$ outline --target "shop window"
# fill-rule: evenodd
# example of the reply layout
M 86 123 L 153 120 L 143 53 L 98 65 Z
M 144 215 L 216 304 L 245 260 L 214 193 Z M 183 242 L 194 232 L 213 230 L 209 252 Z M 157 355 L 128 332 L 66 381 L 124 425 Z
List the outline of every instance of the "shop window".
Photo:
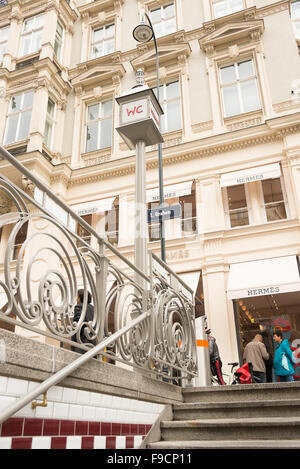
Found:
M 11 97 L 9 107 L 7 118 L 5 136 L 4 140 L 5 144 L 8 144 L 26 139 L 28 136 L 31 116 L 33 101 L 34 91 L 28 91 Z
M 111 24 L 99 28 L 93 29 L 92 34 L 91 53 L 91 57 L 94 58 L 100 57 L 114 52 L 115 48 L 115 24 Z
M 53 139 L 53 135 L 55 122 L 55 103 L 49 98 L 48 100 L 45 126 L 44 135 L 44 139 L 45 143 L 48 148 L 51 148 Z
M 77 226 L 76 234 L 88 244 L 90 245 L 91 243 L 91 233 L 84 227 L 78 223 Z M 81 217 L 84 221 L 90 225 L 92 225 L 92 214 L 87 214 L 89 215 L 82 215 Z M 77 246 L 81 247 L 81 243 L 78 239 L 77 244 Z
M 21 228 L 17 233 L 16 237 L 15 238 L 15 242 L 13 254 L 13 258 L 14 260 L 17 259 L 18 256 L 21 248 L 27 237 L 28 226 L 28 222 L 27 222 L 23 224 Z
M 103 102 L 92 105 L 87 108 L 86 134 L 85 151 L 89 152 L 105 148 L 110 147 L 112 143 L 112 100 L 107 101 Z
M 267 179 L 261 182 L 262 186 L 263 195 L 264 201 L 264 205 L 267 221 L 272 221 L 279 220 L 287 218 L 285 203 L 280 178 L 276 178 L 274 179 Z
M 257 83 L 257 79 L 253 61 L 252 58 L 244 61 L 235 63 L 224 67 L 220 67 L 220 81 L 224 112 L 224 117 L 228 117 L 260 109 L 261 107 Z
M 278 328 L 282 331 L 284 339 L 287 339 L 292 350 L 298 347 L 300 342 L 300 291 L 286 293 L 258 296 L 250 298 L 242 298 L 234 300 L 234 305 L 236 322 L 238 337 L 238 344 L 240 360 L 242 361 L 244 350 L 246 346 L 258 333 L 262 335 L 264 343 L 271 359 L 266 362 L 266 368 L 267 382 L 274 382 L 276 379 L 272 367 L 272 360 L 274 356 L 275 344 L 273 340 L 273 333 Z M 294 380 L 300 381 L 300 369 L 299 362 L 294 365 Z
M 181 223 L 182 227 L 182 235 L 187 236 L 195 234 L 197 231 L 196 207 L 195 199 L 195 195 L 194 190 L 190 195 L 186 195 L 178 198 L 181 205 L 182 211 L 182 219 Z
M 196 211 L 195 194 L 193 190 L 191 194 L 170 199 L 171 198 L 165 199 L 164 203 L 166 206 L 173 207 L 174 211 L 174 218 L 164 219 L 165 239 L 175 239 L 193 235 L 197 232 Z M 148 220 L 148 227 L 149 241 L 156 241 L 160 239 L 160 223 L 157 218 L 152 222 Z M 160 206 L 159 202 L 148 203 L 148 210 L 153 210 Z
M 55 39 L 54 47 L 54 51 L 57 58 L 60 61 L 62 57 L 63 44 L 64 36 L 64 29 L 60 22 L 58 20 L 57 25 Z
M 32 53 L 36 52 L 40 49 L 44 24 L 44 13 L 24 20 L 21 36 L 20 43 L 19 53 L 19 57 Z
M 8 41 L 9 26 L 1 28 L 0 29 L 0 63 L 4 62 L 3 61 L 3 57 L 5 53 L 6 49 L 7 39 Z
M 176 31 L 176 15 L 174 2 L 151 10 L 150 13 L 150 17 L 154 30 L 156 38 L 158 38 L 165 35 L 170 34 Z
M 239 184 L 241 185 L 230 186 L 226 188 L 227 194 L 228 214 L 230 222 L 230 226 L 233 227 L 249 225 L 249 219 L 247 202 L 245 188 L 245 184 Z
M 107 239 L 111 244 L 116 245 L 118 244 L 119 226 L 119 206 L 117 205 L 110 210 L 105 212 L 105 233 L 107 237 Z
M 223 16 L 228 15 L 241 10 L 244 8 L 244 0 L 212 0 L 213 10 L 214 14 L 214 18 L 218 18 Z
M 164 133 L 178 130 L 182 128 L 181 110 L 181 106 L 180 91 L 179 81 L 176 81 L 160 86 L 159 91 L 159 100 L 164 113 L 161 117 L 161 132 Z M 153 93 L 157 94 L 156 88 Z

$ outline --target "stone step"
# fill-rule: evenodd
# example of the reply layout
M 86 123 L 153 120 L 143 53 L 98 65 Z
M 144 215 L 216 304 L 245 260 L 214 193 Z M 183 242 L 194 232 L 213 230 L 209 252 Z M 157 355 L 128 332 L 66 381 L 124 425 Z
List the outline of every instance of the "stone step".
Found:
M 162 440 L 176 441 L 199 440 L 224 440 L 228 441 L 245 440 L 279 440 L 283 438 L 286 440 L 300 440 L 300 417 L 269 417 L 267 418 L 246 418 L 240 419 L 236 418 L 218 419 L 206 419 L 175 421 L 165 421 L 161 422 L 161 432 Z
M 174 420 L 183 420 L 231 418 L 264 417 L 279 417 L 284 415 L 286 417 L 300 417 L 300 399 L 288 399 L 284 400 L 269 400 L 260 402 L 252 401 L 212 402 L 190 403 L 178 404 L 173 406 L 173 410 Z
M 294 382 L 292 383 L 277 383 L 255 384 L 242 385 L 220 386 L 216 386 L 200 387 L 196 388 L 192 387 L 187 387 L 182 389 L 184 402 L 188 403 L 193 402 L 209 402 L 252 401 L 280 400 L 293 399 L 297 399 L 300 395 L 300 382 Z
M 224 440 L 220 441 L 210 440 L 201 440 L 179 441 L 161 441 L 147 445 L 147 448 L 152 449 L 169 450 L 177 449 L 181 450 L 186 449 L 300 449 L 300 439 L 297 440 L 254 440 L 232 441 Z

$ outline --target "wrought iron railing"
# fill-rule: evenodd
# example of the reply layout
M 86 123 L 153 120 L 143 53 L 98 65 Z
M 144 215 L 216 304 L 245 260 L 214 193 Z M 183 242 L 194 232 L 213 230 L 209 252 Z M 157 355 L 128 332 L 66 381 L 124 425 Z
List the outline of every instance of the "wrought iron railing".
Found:
M 87 351 L 101 343 L 109 344 L 108 348 L 100 352 L 116 364 L 122 363 L 149 373 L 154 377 L 178 384 L 184 383 L 197 375 L 197 361 L 194 316 L 194 300 L 192 290 L 163 262 L 153 253 L 149 252 L 149 277 L 140 271 L 108 241 L 99 237 L 95 230 L 74 212 L 13 156 L 0 146 L 0 155 L 6 160 L 0 175 L 1 226 L 0 259 L 0 320 L 9 323 L 19 331 L 21 327 L 40 335 L 56 340 L 58 346 L 71 347 Z M 85 291 L 80 318 L 74 318 L 74 308 L 79 287 Z M 88 304 L 88 291 L 91 295 L 94 310 L 93 319 L 85 320 Z M 89 243 L 77 235 L 77 223 L 89 234 Z M 26 237 L 21 244 L 16 242 L 19 232 L 27 222 Z M 12 175 L 12 168 L 7 171 L 7 161 L 12 165 L 14 177 L 9 179 L 3 175 L 5 171 Z M 145 313 L 149 313 L 137 325 L 134 321 Z M 118 338 L 112 343 L 107 342 L 111 335 Z M 144 282 L 138 282 L 137 277 L 143 278 Z M 122 329 L 122 335 L 115 334 Z

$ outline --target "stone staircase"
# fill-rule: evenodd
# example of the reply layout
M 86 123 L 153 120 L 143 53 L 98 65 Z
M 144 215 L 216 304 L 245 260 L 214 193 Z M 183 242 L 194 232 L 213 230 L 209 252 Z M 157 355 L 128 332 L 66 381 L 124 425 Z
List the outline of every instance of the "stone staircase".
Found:
M 300 448 L 300 382 L 293 383 L 275 383 L 248 385 L 219 386 L 183 389 L 183 403 L 173 406 L 173 420 L 162 420 L 160 424 L 160 442 L 147 442 L 147 448 L 154 449 L 202 449 L 206 448 L 215 449 L 244 449 L 249 448 L 263 449 Z

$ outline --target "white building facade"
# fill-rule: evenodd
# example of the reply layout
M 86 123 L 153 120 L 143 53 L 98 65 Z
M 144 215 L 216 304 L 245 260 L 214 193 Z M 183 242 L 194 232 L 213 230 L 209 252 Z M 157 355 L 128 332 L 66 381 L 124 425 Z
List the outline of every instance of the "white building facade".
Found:
M 105 236 L 129 259 L 134 260 L 134 196 L 135 154 L 126 145 L 115 130 L 119 123 L 119 112 L 115 98 L 134 85 L 136 70 L 142 69 L 149 87 L 156 87 L 155 51 L 153 42 L 137 45 L 131 33 L 145 11 L 151 17 L 157 38 L 159 58 L 160 100 L 164 113 L 162 121 L 164 193 L 167 205 L 181 205 L 180 216 L 165 222 L 167 263 L 191 286 L 205 305 L 199 307 L 197 314 L 206 314 L 209 326 L 217 340 L 224 365 L 242 357 L 244 347 L 255 331 L 262 330 L 268 339 L 274 327 L 280 326 L 291 342 L 300 338 L 300 283 L 298 258 L 300 250 L 300 62 L 298 49 L 300 16 L 300 2 L 260 0 L 157 0 L 35 1 L 12 0 L 0 8 L 0 142 L 91 225 L 101 236 Z M 147 209 L 158 206 L 158 163 L 156 147 L 147 147 Z M 148 248 L 160 254 L 159 224 L 149 221 Z M 3 198 L 1 213 L 7 209 Z M 26 237 L 26 229 L 19 242 Z

